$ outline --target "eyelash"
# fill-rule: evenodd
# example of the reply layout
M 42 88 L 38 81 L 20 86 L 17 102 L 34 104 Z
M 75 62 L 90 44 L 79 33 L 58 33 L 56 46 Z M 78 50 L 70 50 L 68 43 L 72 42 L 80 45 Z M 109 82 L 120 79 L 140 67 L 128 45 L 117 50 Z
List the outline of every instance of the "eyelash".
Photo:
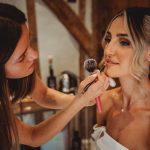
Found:
M 125 39 L 121 39 L 120 41 L 120 45 L 125 46 L 130 46 L 130 41 L 129 41 Z
M 24 60 L 24 57 L 23 57 L 18 61 L 21 62 Z
M 20 58 L 19 62 L 22 62 L 24 59 L 25 58 L 25 54 Z
M 109 43 L 111 40 L 111 38 L 107 38 L 107 37 L 104 39 L 106 43 Z
M 120 39 L 119 42 L 121 46 L 130 46 L 130 41 L 129 41 L 126 39 Z M 107 37 L 104 39 L 106 44 L 110 43 L 111 40 L 112 39 Z

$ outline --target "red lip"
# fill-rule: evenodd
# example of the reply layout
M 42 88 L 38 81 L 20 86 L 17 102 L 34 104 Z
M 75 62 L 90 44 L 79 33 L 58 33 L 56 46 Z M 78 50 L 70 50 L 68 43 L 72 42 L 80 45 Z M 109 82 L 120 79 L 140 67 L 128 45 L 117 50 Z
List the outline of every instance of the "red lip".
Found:
M 107 64 L 120 64 L 112 60 L 108 59 L 106 59 L 105 62 Z

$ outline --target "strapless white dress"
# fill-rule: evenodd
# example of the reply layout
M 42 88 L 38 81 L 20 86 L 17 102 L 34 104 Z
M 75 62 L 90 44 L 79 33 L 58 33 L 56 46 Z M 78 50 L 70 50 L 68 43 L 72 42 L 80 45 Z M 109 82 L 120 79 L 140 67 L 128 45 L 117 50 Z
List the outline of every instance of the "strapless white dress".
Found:
M 108 135 L 106 131 L 106 127 L 105 126 L 99 127 L 96 126 L 98 125 L 94 125 L 93 130 L 94 128 L 94 131 L 91 136 L 92 136 L 92 138 L 95 142 L 96 146 L 96 150 L 130 150 L 128 149 L 116 141 L 109 135 Z

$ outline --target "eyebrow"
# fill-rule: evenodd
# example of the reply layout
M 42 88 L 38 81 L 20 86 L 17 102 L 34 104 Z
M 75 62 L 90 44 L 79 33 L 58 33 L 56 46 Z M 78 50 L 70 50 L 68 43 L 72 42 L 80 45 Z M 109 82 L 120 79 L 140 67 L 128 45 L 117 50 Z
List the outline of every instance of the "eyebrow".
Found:
M 128 37 L 128 35 L 126 34 L 121 33 L 117 34 L 117 37 Z
M 128 34 L 120 33 L 119 33 L 115 36 L 120 37 L 128 37 Z M 111 36 L 111 33 L 108 31 L 106 34 L 106 35 Z

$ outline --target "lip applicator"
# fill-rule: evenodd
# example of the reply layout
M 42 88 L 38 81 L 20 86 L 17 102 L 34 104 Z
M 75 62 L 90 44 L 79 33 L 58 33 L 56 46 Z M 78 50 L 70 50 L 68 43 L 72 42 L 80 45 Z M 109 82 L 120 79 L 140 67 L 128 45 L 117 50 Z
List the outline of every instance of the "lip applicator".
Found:
M 96 60 L 94 59 L 88 59 L 84 61 L 84 66 L 85 70 L 86 70 L 91 74 L 93 74 L 96 69 L 98 69 Z M 102 105 L 101 101 L 100 96 L 99 96 L 95 98 L 98 111 L 101 112 L 102 112 Z M 85 86 L 83 93 L 87 91 L 88 89 L 93 83 L 97 81 L 97 78 L 90 83 Z M 109 80 L 109 83 L 111 87 L 115 87 L 116 85 L 115 81 L 111 78 L 107 79 Z M 99 67 L 100 72 L 101 72 L 105 69 L 105 65 L 104 64 Z

